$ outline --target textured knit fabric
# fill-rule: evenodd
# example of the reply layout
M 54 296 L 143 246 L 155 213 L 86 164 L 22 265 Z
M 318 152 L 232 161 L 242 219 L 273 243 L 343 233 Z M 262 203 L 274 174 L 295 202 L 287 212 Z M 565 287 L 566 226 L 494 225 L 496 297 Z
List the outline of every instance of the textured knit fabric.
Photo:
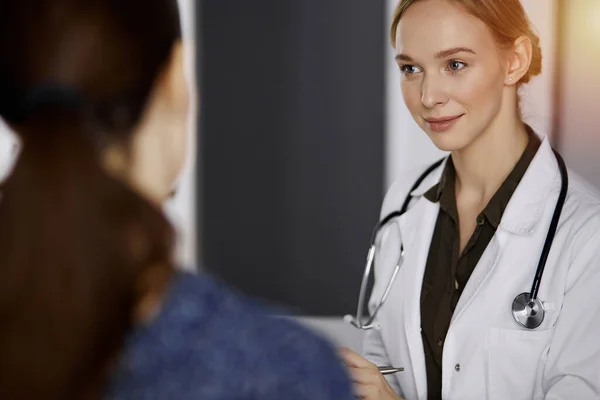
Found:
M 287 319 L 268 316 L 258 304 L 231 292 L 211 277 L 179 274 L 174 280 L 159 313 L 151 323 L 139 327 L 131 334 L 105 398 L 111 400 L 158 399 L 162 400 L 193 399 L 214 400 L 218 399 L 319 400 L 331 399 L 338 400 L 352 399 L 351 387 L 344 368 L 332 348 L 327 342 Z

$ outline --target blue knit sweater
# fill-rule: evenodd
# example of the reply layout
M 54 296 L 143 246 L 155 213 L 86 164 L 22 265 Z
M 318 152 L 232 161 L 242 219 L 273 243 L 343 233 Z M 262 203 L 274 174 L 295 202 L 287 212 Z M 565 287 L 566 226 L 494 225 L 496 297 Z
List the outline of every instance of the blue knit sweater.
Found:
M 181 400 L 194 399 L 211 400 L 222 399 L 301 400 L 339 400 L 352 399 L 350 383 L 340 362 L 329 344 L 291 321 L 266 315 L 257 304 L 236 294 L 209 277 L 179 274 L 172 283 L 159 314 L 150 324 L 138 327 L 131 335 L 105 398 L 112 400 Z

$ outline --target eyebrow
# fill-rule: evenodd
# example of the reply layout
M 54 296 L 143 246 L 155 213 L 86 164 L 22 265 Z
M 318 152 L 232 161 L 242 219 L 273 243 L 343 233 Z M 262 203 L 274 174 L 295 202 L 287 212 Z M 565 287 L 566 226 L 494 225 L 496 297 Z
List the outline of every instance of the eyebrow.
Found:
M 464 47 L 456 47 L 438 52 L 435 56 L 436 59 L 442 59 L 457 53 L 464 52 L 470 53 L 475 55 L 476 54 L 472 49 Z M 396 61 L 402 61 L 411 62 L 415 61 L 409 56 L 404 54 L 399 54 L 395 56 Z

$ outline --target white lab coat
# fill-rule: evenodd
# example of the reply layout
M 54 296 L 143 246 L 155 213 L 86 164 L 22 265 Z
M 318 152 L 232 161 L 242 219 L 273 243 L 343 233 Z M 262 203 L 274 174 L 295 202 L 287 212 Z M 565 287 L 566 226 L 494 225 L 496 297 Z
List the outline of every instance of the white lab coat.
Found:
M 600 392 L 600 194 L 570 171 L 568 194 L 540 287 L 539 298 L 545 303 L 546 315 L 541 326 L 534 330 L 522 329 L 513 318 L 510 307 L 517 293 L 529 292 L 561 186 L 560 173 L 548 140 L 543 138 L 541 146 L 506 208 L 501 223 L 473 272 L 456 307 L 444 345 L 442 397 L 446 399 L 508 400 L 531 399 L 599 399 Z M 420 325 L 420 300 L 422 280 L 440 204 L 430 202 L 422 195 L 441 179 L 443 164 L 427 178 L 412 194 L 414 198 L 408 211 L 382 229 L 377 241 L 379 248 L 375 268 L 376 280 L 369 306 L 371 311 L 386 285 L 398 258 L 400 235 L 405 245 L 405 259 L 387 300 L 376 318 L 376 328 L 367 332 L 364 347 L 364 357 L 377 364 L 404 367 L 405 371 L 390 376 L 388 380 L 400 396 L 410 400 L 427 398 L 426 370 Z M 425 168 L 403 176 L 387 193 L 382 209 L 382 217 L 401 207 L 407 192 Z

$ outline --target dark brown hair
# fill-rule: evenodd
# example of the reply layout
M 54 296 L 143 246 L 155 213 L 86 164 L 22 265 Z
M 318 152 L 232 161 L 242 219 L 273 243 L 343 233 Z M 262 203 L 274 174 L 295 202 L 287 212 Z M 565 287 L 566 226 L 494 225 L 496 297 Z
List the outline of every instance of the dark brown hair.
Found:
M 177 0 L 4 0 L 0 4 L 0 112 L 22 140 L 22 151 L 11 175 L 3 186 L 0 201 L 0 399 L 76 399 L 101 398 L 111 368 L 134 321 L 133 314 L 137 301 L 148 293 L 162 291 L 173 272 L 171 257 L 173 233 L 161 210 L 142 199 L 127 185 L 108 174 L 101 164 L 100 157 L 107 144 L 118 144 L 126 150 L 156 81 L 168 64 L 174 45 L 181 36 Z M 154 269 L 165 279 L 149 282 L 144 277 Z
M 513 45 L 516 39 L 522 36 L 526 36 L 532 41 L 532 59 L 528 72 L 520 79 L 519 83 L 527 83 L 532 77 L 540 74 L 542 67 L 542 55 L 539 37 L 535 32 L 525 12 L 520 0 L 447 0 L 463 7 L 467 12 L 484 22 L 491 30 L 499 45 L 505 47 Z M 400 0 L 393 14 L 390 32 L 392 45 L 395 46 L 398 25 L 405 11 L 413 4 L 421 0 Z

